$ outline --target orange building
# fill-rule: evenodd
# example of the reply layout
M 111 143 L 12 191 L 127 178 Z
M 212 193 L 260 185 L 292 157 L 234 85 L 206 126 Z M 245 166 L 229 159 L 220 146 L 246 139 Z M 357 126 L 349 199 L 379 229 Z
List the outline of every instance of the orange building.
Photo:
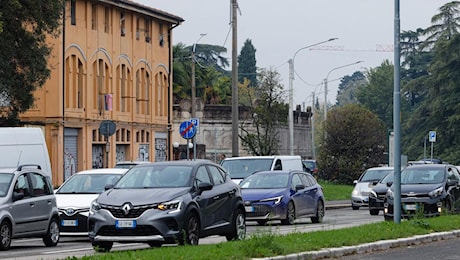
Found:
M 51 76 L 45 85 L 35 93 L 36 101 L 34 107 L 20 117 L 24 122 L 40 125 L 44 131 L 50 155 L 53 173 L 53 184 L 58 185 L 77 171 L 93 168 L 113 167 L 117 161 L 134 160 L 159 161 L 168 160 L 171 155 L 170 146 L 172 103 L 172 30 L 185 20 L 180 17 L 127 0 L 72 0 L 66 2 L 63 20 L 62 32 L 59 38 L 50 38 L 50 43 L 53 49 L 49 62 Z

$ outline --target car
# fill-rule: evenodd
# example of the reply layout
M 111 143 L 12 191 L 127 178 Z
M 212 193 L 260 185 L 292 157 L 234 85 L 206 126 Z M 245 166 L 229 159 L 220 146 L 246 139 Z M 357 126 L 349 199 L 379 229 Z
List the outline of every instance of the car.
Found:
M 310 159 L 304 159 L 306 160 L 302 160 L 303 165 L 307 168 L 314 177 L 318 177 L 319 170 L 318 169 L 316 160 Z
M 325 213 L 325 201 L 322 187 L 318 184 L 313 176 L 307 172 L 299 171 L 261 171 L 253 174 L 245 178 L 240 184 L 242 194 L 245 205 L 246 215 L 246 219 L 256 221 L 261 225 L 265 225 L 268 221 L 275 220 L 280 220 L 282 224 L 290 225 L 294 224 L 295 219 L 302 217 L 310 217 L 313 223 L 321 223 Z
M 128 170 L 118 181 L 115 185 L 99 195 L 97 199 L 92 203 L 88 222 L 89 230 L 88 234 L 95 251 L 109 252 L 114 242 L 127 243 L 146 243 L 152 247 L 156 247 L 165 244 L 186 244 L 197 245 L 200 238 L 212 235 L 218 235 L 225 236 L 227 240 L 239 240 L 244 239 L 246 232 L 245 210 L 239 186 L 232 181 L 224 169 L 219 165 L 207 160 L 182 160 L 158 162 L 139 165 Z
M 394 180 L 394 172 L 389 172 L 388 174 L 379 181 L 374 181 L 373 186 L 374 186 L 370 192 L 369 195 L 369 202 L 368 200 L 370 216 L 371 215 L 378 215 L 381 210 L 383 211 L 384 207 L 384 202 L 386 194 L 387 191 L 393 182 Z
M 140 164 L 151 163 L 148 161 L 120 161 L 119 163 L 118 161 L 114 167 L 115 168 L 117 168 L 128 169 Z
M 43 171 L 40 165 L 32 164 L 19 165 L 17 168 L 0 168 L 0 250 L 8 250 L 11 245 L 12 239 L 21 238 L 32 238 L 37 237 L 42 238 L 45 245 L 50 247 L 58 244 L 60 236 L 58 211 L 51 181 L 48 173 Z
M 368 207 L 369 194 L 373 187 L 374 187 L 373 183 L 380 180 L 388 173 L 394 171 L 392 167 L 383 166 L 385 167 L 374 167 L 367 169 L 360 175 L 359 179 L 354 181 L 355 186 L 354 187 L 351 194 L 351 205 L 353 210 L 357 210 L 361 207 Z
M 437 216 L 443 213 L 453 212 L 455 213 L 460 211 L 460 175 L 458 170 L 454 165 L 440 164 L 423 164 L 410 166 L 404 169 L 401 173 L 400 191 L 401 203 L 401 218 L 410 218 L 417 214 L 422 214 L 426 217 Z M 394 216 L 394 206 L 395 187 L 394 183 L 386 192 L 384 207 L 384 216 L 385 220 L 392 220 Z
M 232 180 L 237 184 L 238 184 L 246 177 L 256 172 L 261 171 L 288 170 L 295 170 L 306 171 L 305 167 L 302 162 L 301 157 L 296 155 L 291 156 L 289 155 L 275 155 L 271 156 L 250 156 L 236 157 L 226 158 L 221 161 L 221 165 L 229 174 Z
M 61 236 L 88 236 L 87 220 L 91 203 L 95 199 L 105 190 L 105 186 L 109 184 L 113 184 L 128 170 L 121 168 L 103 168 L 80 171 L 73 175 L 64 182 L 55 192 L 59 214 Z

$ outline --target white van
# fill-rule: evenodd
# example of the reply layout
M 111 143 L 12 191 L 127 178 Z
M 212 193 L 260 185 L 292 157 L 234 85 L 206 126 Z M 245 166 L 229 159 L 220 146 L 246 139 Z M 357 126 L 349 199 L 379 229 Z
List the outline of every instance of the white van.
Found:
M 40 128 L 28 127 L 0 127 L 0 168 L 15 168 L 20 165 L 31 164 L 38 164 L 45 173 L 52 179 L 51 163 L 50 162 L 48 150 L 43 132 Z
M 303 166 L 302 160 L 300 156 L 274 155 L 276 156 L 256 156 L 238 157 L 226 158 L 221 162 L 221 166 L 226 169 L 230 176 L 233 181 L 238 184 L 242 181 L 241 180 L 255 172 L 261 171 L 280 170 L 305 170 Z

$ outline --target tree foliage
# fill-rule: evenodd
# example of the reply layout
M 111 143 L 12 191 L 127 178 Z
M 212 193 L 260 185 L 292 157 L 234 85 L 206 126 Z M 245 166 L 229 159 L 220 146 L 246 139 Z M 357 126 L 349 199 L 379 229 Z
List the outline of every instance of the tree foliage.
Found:
M 242 133 L 239 137 L 243 146 L 247 149 L 250 154 L 257 155 L 273 155 L 278 154 L 279 140 L 279 125 L 286 125 L 287 121 L 288 108 L 284 101 L 284 96 L 283 87 L 280 81 L 280 76 L 278 72 L 272 69 L 263 69 L 259 72 L 258 83 L 256 87 L 248 87 L 249 81 L 246 80 L 242 93 L 240 88 L 241 96 L 249 97 L 249 109 L 252 116 L 249 122 L 241 122 L 240 127 Z
M 386 162 L 384 151 L 386 151 L 387 138 L 386 131 L 384 124 L 378 117 L 369 110 L 357 104 L 349 104 L 342 107 L 337 107 L 332 109 L 328 112 L 327 121 L 324 127 L 324 131 L 325 139 L 323 138 L 318 160 L 319 166 L 321 170 L 321 178 L 345 184 L 352 184 L 353 180 L 357 179 L 363 170 Z
M 346 76 L 342 78 L 340 82 L 336 99 L 336 106 L 343 106 L 347 104 L 356 103 L 358 102 L 356 95 L 356 91 L 362 86 L 367 83 L 366 77 L 363 72 L 357 71 L 350 76 Z
M 238 57 L 238 82 L 243 83 L 245 78 L 249 80 L 249 87 L 253 87 L 257 85 L 257 75 L 256 58 L 255 56 L 256 50 L 252 43 L 250 39 L 247 39 L 244 44 Z
M 56 37 L 59 32 L 59 27 L 61 23 L 61 16 L 65 1 L 55 0 L 29 1 L 27 0 L 8 0 L 1 3 L 0 8 L 0 22 L 2 30 L 0 30 L 0 113 L 1 113 L 0 124 L 5 125 L 15 125 L 19 123 L 19 114 L 33 107 L 34 101 L 33 92 L 44 84 L 50 75 L 50 70 L 48 66 L 48 59 L 51 51 L 51 47 L 47 45 L 46 38 L 49 36 Z

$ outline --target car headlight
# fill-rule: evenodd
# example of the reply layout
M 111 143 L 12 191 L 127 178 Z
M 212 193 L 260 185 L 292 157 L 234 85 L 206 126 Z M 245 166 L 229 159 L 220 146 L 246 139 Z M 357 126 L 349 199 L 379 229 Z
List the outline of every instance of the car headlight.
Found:
M 279 204 L 281 201 L 283 197 L 282 194 L 281 196 L 273 197 L 260 200 L 262 202 L 264 202 L 273 201 L 275 205 Z
M 436 189 L 428 193 L 428 194 L 432 199 L 442 195 L 443 191 L 444 188 L 442 187 L 440 187 Z
M 95 200 L 93 201 L 92 202 L 90 208 L 90 214 L 93 214 L 100 210 L 101 208 L 100 204 Z
M 358 188 L 355 188 L 354 190 L 353 188 L 352 195 L 357 196 L 361 193 L 360 192 Z
M 388 189 L 386 195 L 387 198 L 391 200 L 395 199 L 394 198 L 394 194 L 392 190 L 390 189 Z
M 158 209 L 162 211 L 171 211 L 168 213 L 174 213 L 178 211 L 180 211 L 182 202 L 182 200 L 173 200 L 167 202 L 161 203 L 157 206 L 157 210 Z
M 375 191 L 371 190 L 369 194 L 369 197 L 377 198 L 377 195 Z

